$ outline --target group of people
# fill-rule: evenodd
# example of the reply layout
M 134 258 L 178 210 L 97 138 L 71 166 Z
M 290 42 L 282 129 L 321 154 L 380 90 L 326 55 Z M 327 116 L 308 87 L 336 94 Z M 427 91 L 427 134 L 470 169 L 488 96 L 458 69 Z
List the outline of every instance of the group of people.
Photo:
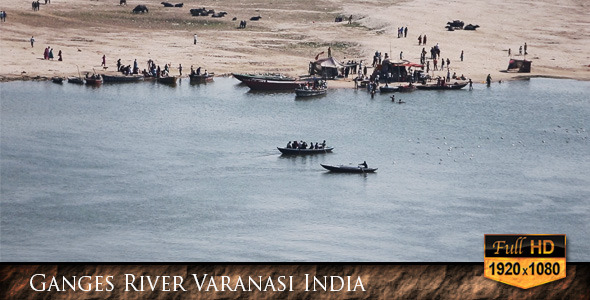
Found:
M 53 60 L 54 58 L 53 49 L 48 46 L 49 47 L 45 48 L 43 56 L 44 58 L 44 60 Z M 63 51 L 59 50 L 58 55 L 58 61 L 62 61 L 62 52 Z M 31 38 L 32 40 L 34 39 L 32 38 Z M 33 44 L 33 43 L 34 42 L 30 43 Z
M 405 37 L 407 37 L 408 29 L 407 25 L 406 27 L 404 27 L 403 26 L 398 28 L 398 38 Z
M 291 149 L 304 149 L 302 150 L 309 149 L 309 150 L 316 149 L 324 149 L 326 145 L 326 141 L 324 140 L 320 145 L 317 141 L 314 145 L 314 143 L 310 143 L 309 146 L 305 141 L 301 141 L 297 142 L 296 140 L 292 142 L 290 141 L 289 141 L 286 148 Z
M 33 1 L 32 4 L 32 10 L 34 11 L 38 11 L 40 8 L 40 2 L 38 1 Z
M 200 66 L 195 70 L 192 64 L 191 67 L 191 71 L 190 75 L 201 75 L 201 68 Z M 203 74 L 203 75 L 207 76 L 208 74 L 207 70 L 205 70 Z
M 426 45 L 427 41 L 427 37 L 426 35 L 422 36 L 423 35 L 419 35 L 418 39 L 419 43 L 419 45 Z
M 0 21 L 5 22 L 6 20 L 6 12 L 4 11 L 0 11 Z
M 239 24 L 238 30 L 239 29 L 245 29 L 247 25 L 247 22 L 245 20 L 241 20 Z

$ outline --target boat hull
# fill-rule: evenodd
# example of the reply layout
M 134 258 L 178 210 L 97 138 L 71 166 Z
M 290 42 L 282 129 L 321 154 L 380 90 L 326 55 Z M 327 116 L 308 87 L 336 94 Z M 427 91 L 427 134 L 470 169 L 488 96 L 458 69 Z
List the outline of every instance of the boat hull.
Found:
M 334 166 L 336 165 L 331 165 L 319 164 L 323 167 L 328 170 L 332 172 L 343 173 L 371 173 L 375 172 L 378 168 L 366 168 L 358 166 L 340 165 Z
M 176 76 L 169 76 L 165 77 L 158 77 L 157 79 L 158 83 L 173 85 L 176 84 L 177 78 Z
M 122 75 L 104 75 L 103 73 L 102 78 L 103 76 L 103 82 L 108 83 L 117 83 L 136 82 L 145 80 L 143 75 L 132 75 L 128 76 Z
M 282 154 L 287 155 L 310 155 L 317 154 L 330 153 L 335 148 L 331 147 L 327 147 L 323 149 L 301 149 L 285 148 L 277 147 L 277 148 Z
M 300 82 L 292 81 L 284 81 L 262 80 L 255 79 L 251 80 L 242 80 L 250 89 L 255 90 L 271 91 L 276 90 L 290 90 L 292 91 L 299 87 Z
M 80 77 L 68 77 L 68 83 L 80 84 L 84 84 L 84 79 Z
M 388 93 L 395 92 L 399 91 L 399 87 L 395 87 L 387 86 L 389 87 L 381 86 L 379 89 L 381 93 Z
M 237 79 L 241 81 L 248 80 L 262 80 L 283 81 L 295 81 L 295 78 L 284 76 L 280 74 L 271 75 L 257 74 L 248 74 L 232 73 L 233 76 Z
M 213 82 L 213 75 L 189 75 L 191 84 L 192 83 L 202 83 Z
M 297 97 L 310 97 L 315 96 L 324 95 L 327 93 L 327 89 L 296 89 L 295 92 Z
M 420 85 L 416 86 L 417 89 L 424 90 L 456 90 L 464 88 L 467 84 L 468 83 L 461 83 L 463 84 L 459 84 L 443 85 L 444 86 L 438 85 Z

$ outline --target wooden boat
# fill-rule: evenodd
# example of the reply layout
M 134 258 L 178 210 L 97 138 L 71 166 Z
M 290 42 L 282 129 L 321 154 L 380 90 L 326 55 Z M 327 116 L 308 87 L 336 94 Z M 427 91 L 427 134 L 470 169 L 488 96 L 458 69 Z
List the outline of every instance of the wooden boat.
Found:
M 53 83 L 62 84 L 64 79 L 63 77 L 52 77 L 52 79 L 51 79 Z
M 67 78 L 68 82 L 69 83 L 80 84 L 84 84 L 84 79 L 81 77 L 69 77 Z
M 380 86 L 379 89 L 381 93 L 395 92 L 399 91 L 399 87 L 397 86 Z
M 411 85 L 398 86 L 400 92 L 410 92 L 416 90 L 416 85 L 411 84 Z
M 330 153 L 335 148 L 331 147 L 326 147 L 322 149 L 305 149 L 287 148 L 277 147 L 277 148 L 282 154 L 287 155 L 310 155 L 315 154 Z
M 98 85 L 102 84 L 103 80 L 101 75 L 97 74 L 96 74 L 89 76 L 85 77 L 86 84 L 89 85 Z
M 332 172 L 347 173 L 371 173 L 375 172 L 378 168 L 367 168 L 359 166 L 347 165 L 331 165 L 319 164 L 323 167 L 328 170 Z
M 190 74 L 189 76 L 191 84 L 192 83 L 203 83 L 212 82 L 213 80 L 214 74 L 212 73 L 208 73 L 210 74 L 198 74 L 200 75 L 194 74 Z
M 299 88 L 295 89 L 296 96 L 299 97 L 310 97 L 314 96 L 325 95 L 327 92 L 327 88 L 323 87 L 319 87 L 321 88 L 309 89 L 303 88 Z
M 167 76 L 163 77 L 158 77 L 157 79 L 158 83 L 167 84 L 172 84 L 170 85 L 176 84 L 177 78 L 176 76 Z
M 455 83 L 453 84 L 447 84 L 441 85 L 435 84 L 417 85 L 416 88 L 422 90 L 456 90 L 461 89 L 467 85 L 469 83 Z
M 247 79 L 242 81 L 252 90 L 265 90 L 269 91 L 276 90 L 289 90 L 293 91 L 300 86 L 301 82 L 293 81 L 276 81 L 272 80 L 254 79 Z
M 284 81 L 295 81 L 296 79 L 291 77 L 285 76 L 281 74 L 252 74 L 236 73 L 232 73 L 233 76 L 237 79 L 243 82 L 245 80 L 250 80 L 254 79 L 263 80 Z
M 107 83 L 119 83 L 134 82 L 143 81 L 145 76 L 137 74 L 131 75 L 108 75 L 102 74 L 103 80 L 103 82 Z

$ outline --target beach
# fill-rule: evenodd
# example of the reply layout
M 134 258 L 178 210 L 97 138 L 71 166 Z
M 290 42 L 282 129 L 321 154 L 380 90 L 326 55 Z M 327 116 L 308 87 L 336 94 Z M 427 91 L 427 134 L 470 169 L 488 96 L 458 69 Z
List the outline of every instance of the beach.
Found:
M 217 76 L 248 72 L 275 72 L 295 76 L 308 74 L 309 63 L 317 56 L 326 58 L 328 46 L 336 59 L 342 62 L 352 60 L 370 63 L 376 50 L 396 59 L 403 53 L 403 59 L 418 63 L 423 46 L 427 52 L 437 43 L 441 50 L 441 58 L 451 60 L 449 71 L 483 83 L 488 73 L 493 81 L 514 79 L 524 75 L 534 77 L 541 76 L 590 80 L 590 19 L 587 14 L 590 3 L 580 0 L 555 2 L 551 1 L 428 1 L 424 0 L 406 1 L 301 1 L 269 0 L 240 2 L 188 1 L 181 7 L 165 7 L 158 1 L 128 1 L 126 6 L 115 0 L 86 1 L 55 0 L 47 4 L 41 3 L 39 11 L 33 11 L 29 2 L 5 0 L 0 9 L 7 12 L 6 22 L 1 22 L 0 53 L 0 81 L 50 78 L 54 76 L 76 76 L 87 72 L 110 73 L 116 71 L 116 61 L 120 58 L 123 65 L 131 65 L 137 59 L 140 70 L 147 68 L 147 61 L 151 59 L 158 65 L 171 64 L 171 75 L 178 75 L 180 64 L 186 77 L 192 67 L 200 67 Z M 513 58 L 532 60 L 532 73 L 505 73 L 509 60 L 509 48 Z M 446 31 L 445 24 L 454 19 L 481 26 L 473 31 L 464 30 Z M 227 12 L 226 17 L 191 16 L 189 9 L 202 7 Z M 330 82 L 331 86 L 352 87 L 352 76 L 348 79 Z M 133 14 L 132 9 L 139 4 L 145 4 L 150 10 L 146 13 Z M 43 60 L 43 51 L 47 47 L 53 48 L 54 60 Z M 407 37 L 397 38 L 398 27 L 408 27 Z M 426 46 L 418 44 L 418 35 L 428 37 Z M 528 55 L 519 55 L 519 48 L 526 43 Z M 237 29 L 241 20 L 247 20 L 246 29 Z M 444 71 L 434 71 L 434 76 L 446 76 L 446 66 Z M 64 61 L 58 61 L 57 54 L 61 49 Z M 249 21 L 252 16 L 262 16 L 259 21 Z M 343 22 L 334 22 L 337 16 L 343 16 Z M 105 55 L 106 68 L 100 65 Z M 464 60 L 460 60 L 460 52 L 464 50 Z M 32 36 L 35 42 L 32 48 L 30 40 Z M 199 40 L 194 43 L 195 33 Z

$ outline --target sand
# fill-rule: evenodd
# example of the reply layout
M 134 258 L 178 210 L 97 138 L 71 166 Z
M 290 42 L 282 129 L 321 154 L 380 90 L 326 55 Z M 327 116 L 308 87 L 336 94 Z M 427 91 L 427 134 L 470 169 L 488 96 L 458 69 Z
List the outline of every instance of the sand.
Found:
M 39 11 L 32 11 L 30 2 L 18 0 L 3 0 L 0 9 L 7 12 L 6 22 L 0 23 L 0 80 L 14 80 L 60 76 L 73 76 L 87 72 L 114 72 L 117 58 L 125 65 L 131 65 L 136 58 L 141 69 L 146 68 L 148 59 L 153 59 L 157 65 L 171 64 L 171 75 L 178 75 L 178 65 L 182 64 L 185 77 L 193 64 L 220 76 L 236 72 L 279 72 L 294 76 L 307 74 L 309 62 L 318 54 L 332 48 L 332 55 L 340 61 L 355 60 L 372 61 L 373 52 L 389 53 L 395 59 L 403 52 L 403 58 L 418 63 L 423 46 L 418 45 L 418 35 L 427 35 L 426 52 L 438 42 L 442 57 L 451 59 L 450 72 L 482 82 L 490 73 L 494 81 L 517 78 L 521 75 L 558 77 L 590 80 L 590 3 L 586 0 L 553 1 L 513 0 L 483 1 L 455 0 L 414 0 L 410 1 L 336 0 L 300 1 L 278 0 L 230 1 L 185 1 L 182 8 L 167 8 L 154 0 L 128 0 L 128 6 L 120 6 L 118 0 L 54 0 L 46 5 L 42 3 Z M 528 47 L 527 59 L 532 61 L 532 72 L 528 74 L 501 72 L 508 67 L 510 48 L 514 59 L 526 58 L 517 51 L 526 42 Z M 481 26 L 476 31 L 446 31 L 446 22 L 456 19 Z M 228 12 L 227 16 L 220 18 L 190 16 L 189 9 L 200 7 Z M 144 14 L 131 14 L 136 4 L 146 4 L 150 10 Z M 43 49 L 53 47 L 55 60 L 43 60 Z M 397 39 L 397 28 L 401 26 L 408 27 L 408 37 Z M 354 86 L 350 81 L 331 82 L 330 86 Z M 237 29 L 240 20 L 248 20 L 246 29 Z M 106 56 L 107 70 L 101 67 L 102 55 Z M 338 15 L 345 16 L 344 22 L 333 22 Z M 251 16 L 262 16 L 260 21 L 248 21 Z M 63 54 L 63 61 L 56 61 L 59 49 Z M 447 71 L 437 71 L 433 75 L 445 76 Z M 198 43 L 193 45 L 193 34 L 198 34 Z M 29 43 L 32 35 L 36 41 L 33 48 Z M 460 61 L 460 51 L 464 51 L 464 61 Z M 351 14 L 354 20 L 350 25 L 347 19 Z

